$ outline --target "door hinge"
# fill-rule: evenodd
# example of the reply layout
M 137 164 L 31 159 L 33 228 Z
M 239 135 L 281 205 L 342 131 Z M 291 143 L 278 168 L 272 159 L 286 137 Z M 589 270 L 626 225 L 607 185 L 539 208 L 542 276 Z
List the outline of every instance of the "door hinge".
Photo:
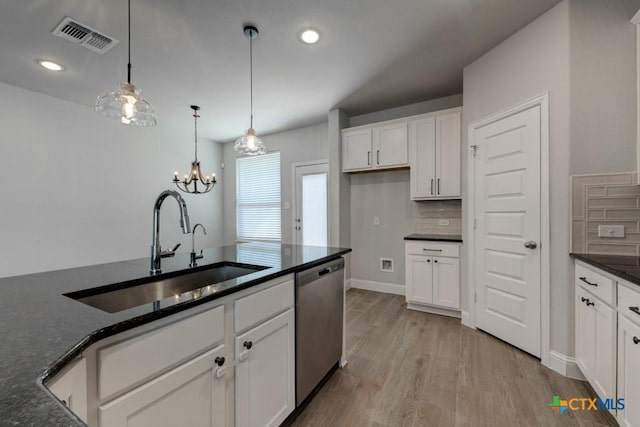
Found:
M 477 227 L 477 221 L 474 217 L 473 224 L 473 229 L 475 230 Z
M 477 302 L 477 292 L 474 291 L 474 302 Z
M 471 145 L 470 147 L 473 151 L 473 157 L 476 157 L 476 153 L 478 149 L 481 146 L 477 145 Z

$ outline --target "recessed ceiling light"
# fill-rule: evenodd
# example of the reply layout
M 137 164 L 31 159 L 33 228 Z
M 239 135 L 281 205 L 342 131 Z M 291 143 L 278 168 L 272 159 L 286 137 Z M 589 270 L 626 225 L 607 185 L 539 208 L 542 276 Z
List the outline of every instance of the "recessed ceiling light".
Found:
M 63 66 L 54 62 L 46 60 L 37 60 L 38 64 L 42 66 L 44 68 L 51 71 L 60 71 L 65 70 Z
M 300 34 L 300 40 L 305 43 L 308 44 L 314 44 L 318 42 L 320 37 L 319 33 L 317 30 L 313 29 L 304 29 Z

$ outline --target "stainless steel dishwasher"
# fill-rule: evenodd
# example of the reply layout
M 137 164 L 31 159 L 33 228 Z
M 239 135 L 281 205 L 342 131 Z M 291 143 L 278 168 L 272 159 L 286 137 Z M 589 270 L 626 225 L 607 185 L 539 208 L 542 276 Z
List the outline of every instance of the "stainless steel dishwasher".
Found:
M 296 274 L 296 406 L 299 406 L 340 360 L 342 353 L 344 293 L 344 259 L 340 258 Z

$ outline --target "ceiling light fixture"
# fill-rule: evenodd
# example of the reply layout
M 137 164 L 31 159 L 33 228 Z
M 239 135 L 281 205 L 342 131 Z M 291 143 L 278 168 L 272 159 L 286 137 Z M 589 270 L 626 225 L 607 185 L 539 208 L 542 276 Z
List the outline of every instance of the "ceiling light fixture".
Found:
M 107 91 L 98 96 L 94 109 L 100 114 L 109 118 L 117 119 L 124 124 L 131 124 L 141 126 L 153 126 L 157 124 L 156 114 L 150 104 L 141 96 L 140 92 L 131 82 L 131 0 L 128 0 L 128 53 L 127 76 L 127 83 L 122 83 L 119 88 Z
M 307 44 L 314 44 L 318 42 L 320 37 L 319 33 L 317 30 L 313 29 L 306 29 L 301 32 L 299 36 L 301 41 Z
M 259 155 L 266 154 L 266 148 L 263 141 L 258 137 L 253 127 L 253 76 L 252 53 L 252 47 L 253 39 L 257 38 L 259 35 L 258 29 L 252 25 L 245 25 L 243 29 L 245 37 L 249 38 L 250 46 L 250 123 L 250 127 L 245 134 L 236 140 L 234 146 L 235 151 L 244 155 Z
M 195 105 L 189 106 L 193 111 L 195 135 L 195 160 L 192 162 L 190 175 L 185 175 L 183 181 L 178 180 L 178 172 L 174 173 L 173 182 L 181 191 L 194 194 L 202 194 L 210 192 L 217 182 L 215 177 L 215 173 L 210 177 L 208 176 L 204 177 L 201 171 L 199 162 L 197 156 L 197 120 L 200 116 L 198 113 L 200 107 Z M 198 181 L 200 181 L 205 188 L 200 189 L 198 188 Z M 193 183 L 193 189 L 188 188 Z
M 39 65 L 46 69 L 50 71 L 54 71 L 56 72 L 65 70 L 63 66 L 57 63 L 47 60 L 46 60 L 41 59 L 37 61 Z

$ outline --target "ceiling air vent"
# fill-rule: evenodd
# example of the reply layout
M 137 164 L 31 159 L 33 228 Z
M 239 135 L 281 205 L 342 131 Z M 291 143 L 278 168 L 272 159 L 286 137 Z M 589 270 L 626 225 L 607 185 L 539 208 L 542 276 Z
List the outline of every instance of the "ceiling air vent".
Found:
M 52 32 L 55 35 L 64 39 L 80 45 L 88 49 L 98 53 L 103 54 L 109 50 L 119 42 L 113 38 L 86 25 L 78 22 L 66 16 L 62 21 Z

